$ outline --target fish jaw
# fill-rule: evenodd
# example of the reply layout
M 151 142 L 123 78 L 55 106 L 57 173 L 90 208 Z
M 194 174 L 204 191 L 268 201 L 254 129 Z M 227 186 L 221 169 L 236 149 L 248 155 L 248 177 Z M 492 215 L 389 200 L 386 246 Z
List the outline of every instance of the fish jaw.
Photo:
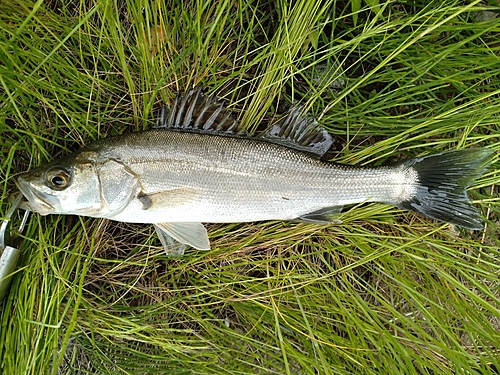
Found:
M 16 185 L 21 192 L 27 200 L 26 206 L 32 211 L 40 214 L 44 216 L 55 212 L 55 206 L 59 205 L 59 199 L 52 195 L 43 192 L 33 187 L 23 176 L 19 176 L 15 181 Z

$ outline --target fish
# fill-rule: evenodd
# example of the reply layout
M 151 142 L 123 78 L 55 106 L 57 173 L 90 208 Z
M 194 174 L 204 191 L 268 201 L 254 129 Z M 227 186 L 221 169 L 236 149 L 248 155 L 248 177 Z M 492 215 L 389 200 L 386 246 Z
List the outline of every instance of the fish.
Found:
M 333 137 L 310 115 L 303 112 L 300 106 L 292 105 L 287 113 L 261 133 L 251 134 L 242 130 L 233 113 L 215 96 L 206 96 L 201 89 L 192 89 L 176 97 L 170 109 L 164 105 L 156 124 L 147 130 L 108 137 L 88 144 L 71 154 L 19 175 L 15 182 L 25 199 L 25 207 L 42 215 L 55 214 L 78 215 L 132 223 L 153 224 L 161 242 L 168 254 L 182 254 L 187 245 L 203 251 L 210 249 L 210 241 L 204 223 L 227 223 L 278 220 L 298 220 L 311 223 L 330 224 L 338 222 L 338 216 L 345 205 L 372 202 L 380 202 L 422 214 L 427 217 L 473 230 L 483 229 L 481 216 L 468 197 L 467 188 L 484 173 L 495 152 L 486 148 L 473 148 L 456 150 L 422 156 L 389 165 L 373 167 L 340 164 L 322 159 L 333 143 Z

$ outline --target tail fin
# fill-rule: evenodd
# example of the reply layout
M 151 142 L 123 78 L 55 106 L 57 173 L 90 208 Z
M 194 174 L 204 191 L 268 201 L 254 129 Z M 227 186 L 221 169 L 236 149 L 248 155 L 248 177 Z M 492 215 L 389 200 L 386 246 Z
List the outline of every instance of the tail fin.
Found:
M 464 149 L 412 159 L 402 164 L 403 169 L 413 169 L 418 175 L 418 184 L 415 195 L 410 199 L 402 202 L 398 206 L 427 216 L 442 221 L 449 222 L 468 229 L 482 229 L 482 220 L 479 212 L 472 204 L 465 190 L 479 177 L 483 174 L 492 157 L 493 151 L 488 149 Z

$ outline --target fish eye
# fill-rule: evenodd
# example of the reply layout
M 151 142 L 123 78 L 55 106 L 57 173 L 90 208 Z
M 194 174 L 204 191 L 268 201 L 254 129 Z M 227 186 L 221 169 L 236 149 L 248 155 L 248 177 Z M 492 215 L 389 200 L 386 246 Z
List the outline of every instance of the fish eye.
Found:
M 71 176 L 69 172 L 65 169 L 61 167 L 55 167 L 46 172 L 46 181 L 50 187 L 56 190 L 60 190 L 64 189 L 70 185 L 71 180 Z

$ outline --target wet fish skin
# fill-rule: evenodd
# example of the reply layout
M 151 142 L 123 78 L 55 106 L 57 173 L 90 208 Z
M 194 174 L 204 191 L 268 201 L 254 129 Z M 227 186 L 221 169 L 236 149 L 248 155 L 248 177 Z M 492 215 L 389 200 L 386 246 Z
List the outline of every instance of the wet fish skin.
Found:
M 392 166 L 369 168 L 344 165 L 322 161 L 315 155 L 305 152 L 308 146 L 293 146 L 294 138 L 283 141 L 278 137 L 241 136 L 228 132 L 191 129 L 192 123 L 201 116 L 217 119 L 218 114 L 209 116 L 199 106 L 204 102 L 192 97 L 184 100 L 184 107 L 176 107 L 170 117 L 188 123 L 175 129 L 168 127 L 107 138 L 90 144 L 75 153 L 19 176 L 16 184 L 26 198 L 31 209 L 42 214 L 71 214 L 112 219 L 117 221 L 155 224 L 163 244 L 162 233 L 197 248 L 209 248 L 208 239 L 201 223 L 219 223 L 298 219 L 322 223 L 333 222 L 343 205 L 364 202 L 382 202 L 416 211 L 436 219 L 448 221 L 470 229 L 481 229 L 481 218 L 467 196 L 466 189 L 483 171 L 493 152 L 486 149 L 467 149 L 417 158 Z M 295 138 L 301 138 L 298 130 Z M 305 121 L 302 116 L 297 121 Z
M 96 142 L 65 158 L 18 177 L 18 185 L 30 195 L 29 191 L 46 192 L 45 200 L 53 205 L 53 211 L 40 213 L 75 214 L 141 223 L 162 222 L 207 222 L 222 223 L 278 219 L 287 220 L 294 219 L 323 208 L 365 201 L 381 201 L 397 203 L 401 200 L 401 187 L 393 182 L 400 178 L 396 169 L 385 167 L 372 169 L 351 167 L 320 161 L 305 154 L 283 146 L 260 140 L 163 130 L 158 129 L 124 135 Z M 60 168 L 72 176 L 71 186 L 58 191 L 47 185 L 47 171 Z

